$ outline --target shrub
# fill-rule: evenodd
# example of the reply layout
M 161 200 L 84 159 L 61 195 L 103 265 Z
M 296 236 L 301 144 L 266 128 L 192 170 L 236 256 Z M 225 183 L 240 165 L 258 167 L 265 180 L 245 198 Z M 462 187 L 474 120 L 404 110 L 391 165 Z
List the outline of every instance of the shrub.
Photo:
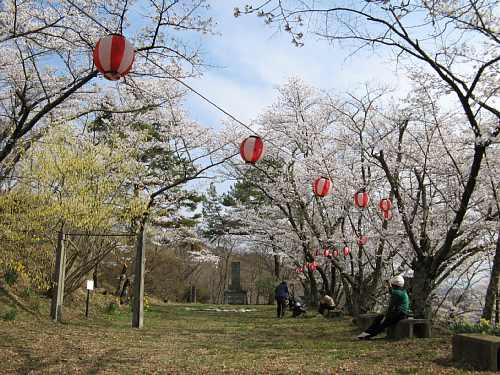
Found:
M 33 291 L 30 287 L 27 287 L 22 291 L 21 296 L 24 298 L 31 298 L 35 295 Z
M 5 272 L 5 274 L 4 278 L 7 285 L 11 286 L 17 282 L 18 278 L 19 275 L 18 275 L 17 271 L 11 268 Z
M 145 293 L 144 298 L 144 311 L 150 311 L 151 307 L 150 299 Z
M 500 325 L 492 325 L 488 320 L 482 319 L 477 323 L 473 323 L 465 321 L 457 321 L 453 322 L 449 325 L 449 329 L 454 333 L 473 333 L 486 334 L 500 336 Z
M 16 318 L 17 314 L 17 310 L 14 308 L 5 313 L 2 317 L 3 320 L 8 321 L 14 321 Z
M 112 315 L 116 313 L 118 309 L 118 303 L 114 302 L 111 302 L 106 306 L 105 311 L 106 313 Z

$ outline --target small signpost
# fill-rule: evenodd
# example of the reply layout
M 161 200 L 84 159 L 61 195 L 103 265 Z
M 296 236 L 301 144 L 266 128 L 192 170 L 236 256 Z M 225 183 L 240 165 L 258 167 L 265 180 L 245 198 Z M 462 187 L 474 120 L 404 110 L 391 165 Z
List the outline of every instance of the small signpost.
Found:
M 87 280 L 86 286 L 87 292 L 86 307 L 85 314 L 86 318 L 88 317 L 89 303 L 90 295 L 90 291 L 94 289 L 94 281 L 92 280 Z

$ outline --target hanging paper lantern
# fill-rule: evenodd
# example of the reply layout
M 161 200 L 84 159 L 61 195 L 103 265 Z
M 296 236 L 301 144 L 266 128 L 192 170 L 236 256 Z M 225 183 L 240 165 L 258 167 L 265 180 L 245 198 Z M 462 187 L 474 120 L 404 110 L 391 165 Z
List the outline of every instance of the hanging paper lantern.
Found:
M 392 207 L 392 203 L 390 199 L 386 198 L 384 199 L 382 199 L 379 204 L 379 208 L 383 211 L 389 211 Z
M 368 237 L 366 236 L 361 236 L 357 241 L 358 245 L 365 245 L 368 241 Z
M 343 250 L 344 257 L 345 255 L 346 257 L 350 254 L 351 250 L 348 246 L 345 246 Z
M 354 197 L 355 207 L 358 208 L 364 208 L 368 207 L 369 201 L 369 196 L 367 192 L 361 191 L 356 193 L 355 193 Z
M 328 178 L 324 177 L 319 177 L 314 181 L 313 186 L 313 191 L 315 195 L 320 197 L 324 197 L 329 194 L 331 186 L 331 182 Z
M 118 80 L 128 74 L 132 67 L 134 61 L 135 51 L 133 45 L 126 40 L 124 36 L 116 34 L 112 34 L 99 39 L 93 51 L 93 60 L 97 70 L 103 74 L 106 79 L 111 80 Z
M 247 163 L 254 164 L 258 161 L 261 160 L 264 155 L 265 149 L 264 144 L 261 138 L 257 136 L 250 136 L 243 141 L 240 145 L 240 154 L 243 160 Z
M 323 252 L 323 255 L 326 257 L 330 256 L 330 253 L 329 249 L 325 248 Z
M 383 211 L 383 214 L 384 220 L 388 220 L 387 221 L 392 219 L 393 217 L 392 211 L 388 210 L 390 211 Z
M 338 257 L 339 255 L 339 251 L 338 249 L 334 249 L 332 253 L 332 254 L 334 257 Z
M 308 266 L 309 270 L 313 271 L 317 269 L 318 265 L 319 264 L 315 261 L 314 261 L 308 264 Z

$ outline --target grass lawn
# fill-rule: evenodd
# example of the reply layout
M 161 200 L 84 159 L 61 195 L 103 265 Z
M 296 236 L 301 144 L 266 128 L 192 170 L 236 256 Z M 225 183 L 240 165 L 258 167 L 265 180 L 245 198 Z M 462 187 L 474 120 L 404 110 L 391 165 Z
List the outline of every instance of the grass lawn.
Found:
M 369 341 L 359 341 L 353 338 L 358 333 L 348 320 L 327 320 L 313 312 L 309 317 L 276 319 L 273 306 L 243 306 L 258 310 L 246 313 L 194 311 L 185 308 L 206 308 L 206 305 L 172 305 L 152 306 L 145 316 L 145 329 L 139 330 L 130 328 L 130 312 L 123 310 L 111 315 L 98 315 L 86 321 L 80 314 L 63 324 L 55 324 L 46 319 L 39 321 L 23 316 L 12 322 L 0 321 L 0 374 L 264 374 L 460 374 L 473 373 L 452 367 L 449 359 L 451 351 L 451 336 L 428 339 L 406 340 L 396 342 L 380 339 Z

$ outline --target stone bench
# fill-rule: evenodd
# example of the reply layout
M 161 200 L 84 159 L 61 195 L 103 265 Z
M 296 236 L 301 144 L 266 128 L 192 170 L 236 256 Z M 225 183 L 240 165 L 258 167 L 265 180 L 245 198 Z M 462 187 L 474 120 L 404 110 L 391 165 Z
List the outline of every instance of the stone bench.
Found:
M 361 331 L 364 331 L 371 326 L 376 319 L 381 316 L 383 316 L 383 314 L 373 313 L 369 313 L 365 314 L 361 314 L 359 315 L 355 318 L 355 322 L 358 327 Z
M 431 338 L 431 324 L 429 320 L 425 319 L 416 319 L 410 318 L 408 319 L 404 319 L 398 322 L 397 324 L 387 328 L 387 338 L 394 339 L 410 338 L 411 339 L 416 337 L 419 338 Z
M 467 366 L 470 366 L 478 370 L 483 370 L 498 371 L 500 363 L 499 359 L 500 353 L 500 337 L 490 335 L 474 334 L 457 334 L 453 336 L 452 345 L 453 360 Z

